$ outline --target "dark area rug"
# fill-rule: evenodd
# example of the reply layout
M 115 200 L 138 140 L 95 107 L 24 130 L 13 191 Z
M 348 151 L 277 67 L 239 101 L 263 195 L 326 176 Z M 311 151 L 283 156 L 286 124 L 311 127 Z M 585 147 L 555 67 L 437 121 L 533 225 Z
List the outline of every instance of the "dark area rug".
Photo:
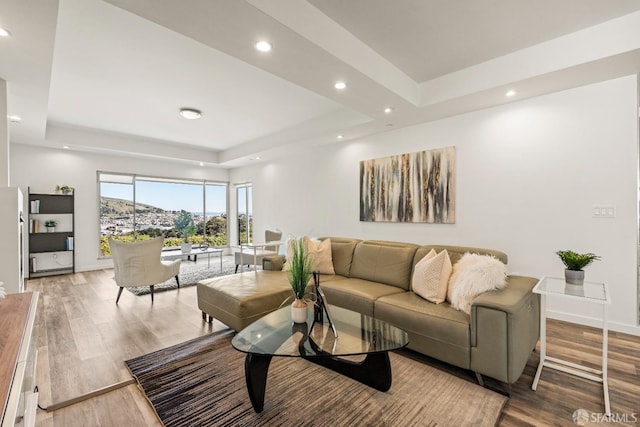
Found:
M 209 268 L 207 265 L 206 258 L 195 263 L 190 261 L 183 260 L 181 264 L 179 278 L 181 287 L 195 286 L 198 281 L 211 278 L 235 273 L 235 262 L 233 256 L 224 256 L 223 261 L 222 272 L 220 269 L 220 262 L 218 256 L 212 256 Z M 176 279 L 172 278 L 165 282 L 154 286 L 154 293 L 177 289 Z M 142 286 L 140 287 L 127 287 L 126 290 L 136 295 L 146 295 L 150 293 L 150 286 Z M 249 267 L 245 265 L 243 271 L 253 271 L 253 266 Z
M 247 393 L 244 376 L 244 354 L 233 349 L 230 342 L 234 332 L 228 331 L 200 337 L 190 341 L 129 360 L 125 362 L 162 422 L 168 427 L 189 426 L 463 426 L 495 426 L 507 397 L 446 373 L 400 353 L 392 353 L 393 384 L 389 392 L 381 392 L 303 359 L 290 357 L 274 357 L 269 368 L 264 411 L 258 414 L 254 412 Z

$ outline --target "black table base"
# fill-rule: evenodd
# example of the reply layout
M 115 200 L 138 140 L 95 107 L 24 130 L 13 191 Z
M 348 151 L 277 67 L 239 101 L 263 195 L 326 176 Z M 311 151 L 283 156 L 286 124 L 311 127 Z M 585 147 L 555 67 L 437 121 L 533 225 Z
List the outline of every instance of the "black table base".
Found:
M 367 354 L 363 362 L 356 362 L 329 356 L 302 357 L 305 359 L 358 381 L 377 390 L 385 392 L 390 389 L 392 382 L 391 366 L 388 351 Z M 270 362 L 273 356 L 247 353 L 245 360 L 245 377 L 249 396 L 254 409 L 258 413 L 263 412 L 267 375 Z

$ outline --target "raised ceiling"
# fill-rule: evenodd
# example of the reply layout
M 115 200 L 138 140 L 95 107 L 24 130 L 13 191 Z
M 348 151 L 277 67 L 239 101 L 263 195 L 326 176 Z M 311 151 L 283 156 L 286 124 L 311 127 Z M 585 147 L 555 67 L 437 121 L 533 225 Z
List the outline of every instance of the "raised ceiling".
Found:
M 153 0 L 65 0 L 44 2 L 37 0 L 0 0 L 0 27 L 9 28 L 13 37 L 0 39 L 0 77 L 9 82 L 8 111 L 24 119 L 10 125 L 10 142 L 117 154 L 170 159 L 229 167 L 242 165 L 259 156 L 264 160 L 314 144 L 337 143 L 339 133 L 347 140 L 554 91 L 638 72 L 640 67 L 640 2 L 633 0 L 537 0 L 477 0 L 471 1 L 407 0 L 317 0 L 286 2 L 279 0 Z M 177 114 L 181 106 L 203 110 L 203 118 L 188 122 Z M 267 55 L 252 48 L 257 40 L 265 38 L 274 45 Z M 342 92 L 332 88 L 337 79 L 349 84 Z M 519 94 L 507 100 L 503 93 L 511 87 Z M 383 112 L 384 107 L 394 108 L 390 115 Z

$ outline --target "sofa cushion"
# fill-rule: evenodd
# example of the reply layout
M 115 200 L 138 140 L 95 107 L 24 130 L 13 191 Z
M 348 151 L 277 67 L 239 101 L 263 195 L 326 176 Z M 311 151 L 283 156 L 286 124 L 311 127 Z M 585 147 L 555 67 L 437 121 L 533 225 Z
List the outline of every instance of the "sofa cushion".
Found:
M 469 363 L 470 329 L 470 316 L 463 312 L 451 309 L 449 303 L 434 304 L 422 298 L 413 292 L 403 292 L 395 294 L 384 296 L 376 300 L 374 307 L 374 317 L 386 321 L 406 331 L 410 334 L 409 348 L 413 348 L 411 341 L 411 335 L 418 335 L 428 338 L 430 344 L 429 348 L 418 349 L 426 354 L 462 367 L 467 367 Z
M 467 253 L 454 265 L 447 293 L 447 299 L 455 309 L 470 313 L 471 303 L 475 297 L 485 292 L 504 288 L 506 285 L 506 266 L 501 262 L 495 258 L 486 255 L 482 255 Z
M 345 279 L 321 281 L 321 286 L 327 299 L 327 303 L 331 305 L 335 305 L 362 313 L 369 316 L 373 316 L 374 312 L 374 301 L 383 296 L 398 293 L 404 293 L 401 289 L 397 287 L 360 279 L 346 278 Z M 340 278 L 343 276 L 334 276 Z
M 410 281 L 413 264 L 414 255 L 418 247 L 417 245 L 407 243 L 380 241 L 361 241 L 355 248 L 349 277 L 358 278 L 390 285 L 395 286 L 408 292 L 410 285 Z
M 203 280 L 197 283 L 198 308 L 238 331 L 242 329 L 259 318 L 277 309 L 289 298 L 293 295 L 286 274 L 280 271 L 261 271 L 247 272 Z
M 412 288 L 413 292 L 431 302 L 438 304 L 444 302 L 447 296 L 448 283 L 452 272 L 452 265 L 446 249 L 437 254 L 433 248 L 422 260 L 415 265 L 412 280 Z
M 356 246 L 361 240 L 357 239 L 334 237 L 324 237 L 319 240 L 331 239 L 332 258 L 335 274 L 349 277 L 354 250 Z
M 482 255 L 489 255 L 496 258 L 505 264 L 508 262 L 508 257 L 504 252 L 488 249 L 461 246 L 441 245 L 428 245 L 419 247 L 417 250 L 414 257 L 414 265 L 422 259 L 429 251 L 433 249 L 438 253 L 445 249 L 446 249 L 453 265 L 455 265 L 465 253 L 474 253 Z

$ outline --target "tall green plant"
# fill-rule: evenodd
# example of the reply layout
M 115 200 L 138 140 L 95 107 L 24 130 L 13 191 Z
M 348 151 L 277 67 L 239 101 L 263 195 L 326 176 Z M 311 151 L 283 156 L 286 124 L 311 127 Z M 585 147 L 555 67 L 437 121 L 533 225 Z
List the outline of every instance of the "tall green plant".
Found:
M 312 266 L 311 259 L 307 251 L 306 245 L 303 238 L 300 238 L 293 241 L 292 246 L 292 257 L 290 261 L 291 264 L 288 273 L 291 286 L 296 299 L 303 299 L 308 284 L 312 275 Z

